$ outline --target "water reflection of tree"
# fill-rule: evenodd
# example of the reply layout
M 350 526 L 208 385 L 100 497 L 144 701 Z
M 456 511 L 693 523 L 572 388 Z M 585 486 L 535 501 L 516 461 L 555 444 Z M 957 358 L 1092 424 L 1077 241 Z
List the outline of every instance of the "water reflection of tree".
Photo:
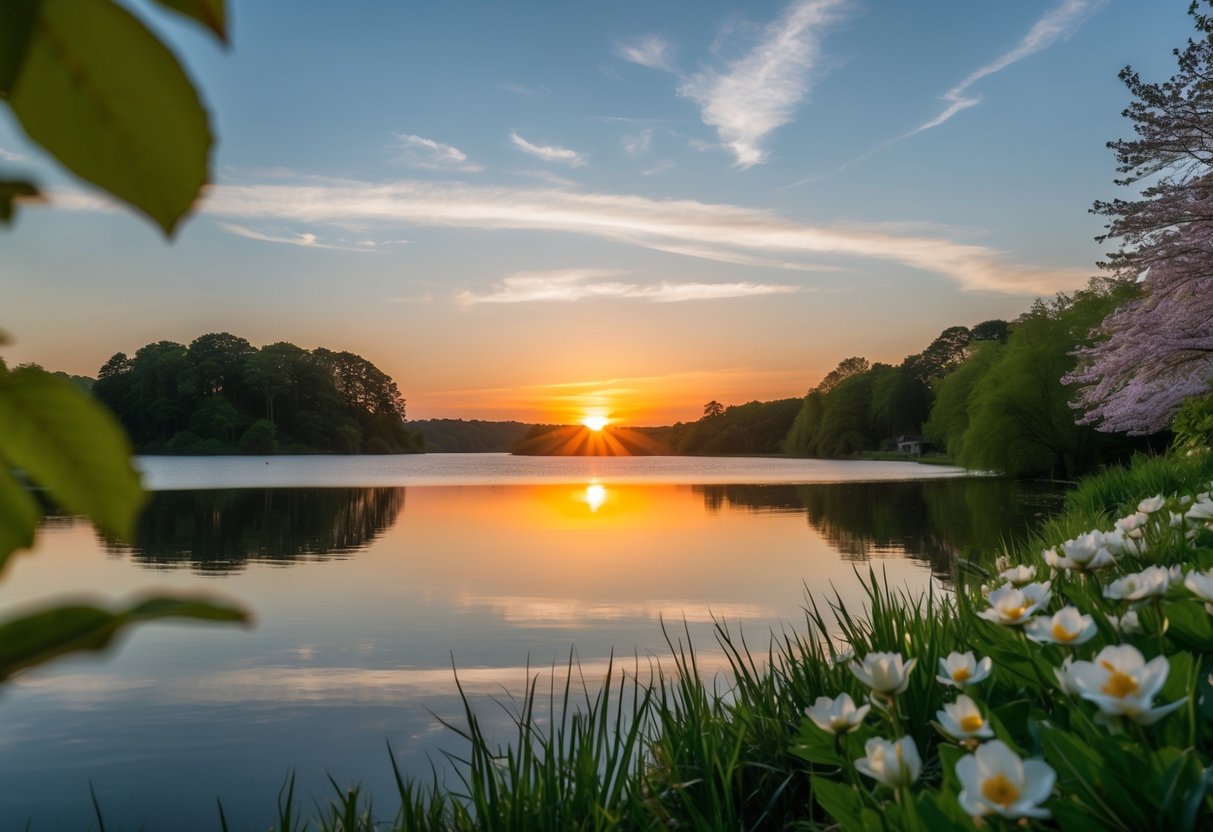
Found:
M 729 505 L 755 511 L 804 512 L 809 524 L 846 559 L 864 561 L 874 558 L 906 556 L 928 562 L 936 576 L 948 577 L 956 557 L 989 562 L 1008 540 L 1022 537 L 1028 529 L 1061 506 L 1062 493 L 1058 486 L 1046 483 L 965 477 L 912 482 L 878 482 L 833 484 L 744 486 L 722 485 L 697 487 L 710 511 Z
M 285 564 L 345 557 L 369 545 L 381 532 L 392 526 L 403 508 L 406 494 L 403 488 L 284 489 L 225 490 L 156 492 L 140 519 L 134 546 L 111 540 L 105 542 L 109 555 L 128 555 L 137 563 L 158 567 L 181 566 L 208 573 L 223 573 L 241 570 L 249 561 Z

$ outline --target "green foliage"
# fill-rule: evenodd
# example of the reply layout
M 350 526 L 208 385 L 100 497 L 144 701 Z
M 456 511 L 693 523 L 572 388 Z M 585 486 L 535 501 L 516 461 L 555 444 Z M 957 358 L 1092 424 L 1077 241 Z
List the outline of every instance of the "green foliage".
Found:
M 936 403 L 927 426 L 930 432 L 947 443 L 947 448 L 962 466 L 1021 476 L 1047 476 L 1067 478 L 1124 455 L 1132 445 L 1121 437 L 1097 434 L 1093 429 L 1077 425 L 1068 400 L 1071 393 L 1060 380 L 1075 364 L 1071 354 L 1103 316 L 1137 290 L 1123 283 L 1093 281 L 1091 287 L 1072 296 L 1060 295 L 1051 301 L 1038 300 L 1031 309 L 1014 322 L 1005 346 L 985 345 L 939 383 Z
M 1209 477 L 1213 472 L 1213 459 L 1206 455 L 1172 454 L 1156 456 L 1135 455 L 1127 466 L 1114 466 L 1096 476 L 1085 478 L 1066 497 L 1065 514 L 1078 516 L 1087 525 L 1096 524 L 1111 516 L 1121 516 L 1131 512 L 1143 496 L 1203 491 Z
M 969 358 L 959 365 L 950 373 L 936 382 L 934 404 L 931 409 L 929 418 L 923 426 L 923 433 L 934 442 L 953 456 L 959 453 L 961 441 L 969 426 L 969 402 L 974 387 L 997 363 L 1000 356 L 1001 343 L 995 341 L 978 344 L 971 352 Z
M 76 389 L 70 382 L 31 368 L 8 371 L 0 368 L 0 484 L 10 497 L 5 501 L 13 526 L 5 525 L 11 547 L 0 546 L 0 565 L 17 547 L 29 545 L 39 512 L 30 510 L 32 505 L 28 496 L 16 497 L 10 468 L 21 469 L 32 482 L 50 491 L 61 505 L 71 511 L 88 515 L 106 533 L 129 537 L 144 497 L 136 474 L 129 460 L 129 442 L 113 418 Z
M 227 42 L 226 19 L 226 9 L 224 0 L 155 0 L 161 5 L 193 19 L 200 24 L 212 31 L 214 35 L 222 41 Z
M 931 411 L 934 395 L 931 384 L 966 362 L 975 335 L 965 326 L 953 326 L 946 329 L 920 353 L 908 356 L 899 365 L 871 364 L 862 358 L 847 358 L 809 393 L 786 438 L 784 449 L 789 454 L 818 457 L 840 457 L 867 451 L 892 450 L 900 437 L 919 435 Z M 981 325 L 983 336 L 995 337 L 999 321 L 988 321 Z
M 784 399 L 767 402 L 753 401 L 746 404 L 725 407 L 714 401 L 705 406 L 704 417 L 694 422 L 675 424 L 669 433 L 668 442 L 674 451 L 681 454 L 770 454 L 779 453 L 801 404 L 801 399 Z
M 151 598 L 116 613 L 88 605 L 73 605 L 56 607 L 0 623 L 0 681 L 7 680 L 20 671 L 69 653 L 104 650 L 125 628 L 137 623 L 161 619 L 189 619 L 216 622 L 246 623 L 248 615 L 242 610 L 200 598 L 166 597 Z
M 1185 451 L 1206 452 L 1213 447 L 1213 394 L 1189 398 L 1181 407 L 1174 419 L 1171 428 L 1174 434 L 1174 446 Z
M 113 0 L 13 0 L 0 6 L 0 93 L 25 132 L 72 172 L 143 212 L 169 235 L 189 211 L 208 177 L 208 158 L 212 140 L 205 112 L 192 85 L 176 58 L 140 20 Z M 223 38 L 225 17 L 223 0 L 165 0 L 164 4 L 199 20 Z M 11 219 L 14 198 L 32 196 L 33 186 L 26 181 L 9 181 L 0 186 L 0 219 Z
M 424 438 L 405 426 L 405 404 L 394 381 L 370 362 L 354 354 L 320 348 L 310 351 L 282 341 L 257 349 L 246 340 L 224 332 L 200 336 L 188 346 L 167 340 L 143 346 L 130 359 L 122 352 L 111 357 L 100 369 L 92 392 L 120 419 L 140 452 L 192 454 L 302 452 L 355 453 L 395 453 L 421 451 Z

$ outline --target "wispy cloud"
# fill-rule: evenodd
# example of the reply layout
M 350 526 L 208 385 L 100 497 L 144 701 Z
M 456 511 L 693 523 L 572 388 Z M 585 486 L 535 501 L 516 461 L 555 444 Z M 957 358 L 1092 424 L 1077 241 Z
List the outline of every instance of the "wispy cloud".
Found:
M 644 66 L 665 71 L 673 72 L 677 71 L 672 59 L 672 45 L 665 39 L 656 35 L 648 35 L 624 42 L 616 42 L 613 46 L 615 53 L 624 60 Z
M 510 187 L 486 187 L 411 181 L 384 184 L 328 185 L 312 182 L 291 185 L 279 183 L 217 186 L 211 189 L 201 210 L 230 222 L 254 220 L 279 223 L 386 226 L 385 235 L 399 232 L 399 225 L 527 230 L 569 233 L 722 262 L 757 259 L 813 269 L 817 257 L 849 257 L 895 263 L 949 278 L 965 289 L 1039 295 L 1083 285 L 1090 272 L 1085 269 L 1023 266 L 1007 262 L 1003 254 L 984 246 L 953 241 L 941 235 L 876 227 L 812 225 L 785 219 L 769 211 L 689 200 L 658 200 L 639 196 Z
M 522 137 L 516 132 L 511 132 L 511 142 L 521 150 L 546 161 L 564 164 L 574 167 L 584 167 L 587 163 L 583 155 L 569 149 L 556 146 L 546 146 L 533 144 Z
M 958 84 L 946 92 L 942 97 L 949 105 L 937 115 L 901 138 L 906 138 L 941 125 L 958 113 L 980 103 L 981 98 L 968 92 L 969 88 L 982 79 L 1001 71 L 1019 61 L 1051 46 L 1060 39 L 1068 38 L 1090 16 L 1107 3 L 1107 0 L 1066 0 L 1048 12 L 1036 23 L 1014 48 L 971 73 Z
M 236 235 L 259 241 L 293 245 L 309 248 L 347 251 L 368 252 L 373 251 L 377 244 L 369 240 L 360 241 L 353 245 L 345 245 L 321 242 L 314 233 L 282 234 L 268 233 L 230 223 L 219 223 L 222 229 Z
M 513 174 L 531 179 L 537 180 L 551 186 L 561 188 L 570 188 L 577 187 L 581 184 L 574 180 L 564 177 L 558 175 L 549 170 L 541 169 L 526 169 L 512 171 Z
M 753 50 L 721 71 L 706 68 L 684 80 L 679 87 L 679 93 L 699 104 L 704 123 L 715 128 L 720 139 L 735 156 L 737 167 L 744 169 L 766 161 L 768 153 L 762 146 L 763 140 L 773 131 L 791 121 L 795 108 L 809 91 L 812 73 L 819 59 L 821 34 L 824 29 L 841 18 L 841 13 L 850 6 L 850 0 L 799 0 L 790 5 L 780 18 L 766 27 L 761 40 Z
M 652 144 L 653 132 L 651 129 L 646 129 L 637 134 L 630 134 L 622 137 L 622 145 L 625 152 L 630 158 L 635 158 L 648 150 Z
M 664 159 L 659 161 L 655 164 L 647 168 L 641 170 L 642 175 L 647 176 L 651 176 L 659 174 L 676 166 L 672 160 Z
M 547 88 L 534 88 L 516 83 L 505 83 L 498 86 L 501 90 L 517 95 L 528 97 L 536 97 L 549 94 Z
M 466 154 L 454 146 L 431 139 L 412 134 L 398 134 L 394 136 L 399 140 L 402 152 L 401 160 L 413 167 L 434 170 L 466 172 L 478 172 L 484 170 L 481 165 L 470 162 Z
M 566 270 L 518 273 L 504 278 L 501 283 L 482 293 L 463 291 L 455 299 L 463 305 L 545 302 L 573 302 L 593 298 L 635 299 L 661 303 L 714 300 L 764 295 L 802 292 L 801 286 L 746 282 L 724 283 L 685 282 L 681 283 L 664 282 L 648 285 L 611 279 L 619 276 L 619 272 L 604 270 L 576 269 Z

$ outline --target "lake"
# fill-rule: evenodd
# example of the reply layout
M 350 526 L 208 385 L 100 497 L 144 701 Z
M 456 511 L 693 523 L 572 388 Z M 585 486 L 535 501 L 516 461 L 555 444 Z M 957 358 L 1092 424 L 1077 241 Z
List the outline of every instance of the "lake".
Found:
M 217 797 L 234 829 L 266 828 L 273 819 L 277 792 L 292 770 L 303 795 L 327 798 L 329 774 L 343 785 L 360 782 L 375 794 L 381 812 L 395 811 L 387 745 L 407 772 L 425 776 L 461 744 L 434 716 L 461 721 L 453 667 L 489 726 L 506 718 L 493 701 L 522 690 L 529 676 L 565 667 L 572 648 L 588 679 L 601 679 L 609 657 L 644 672 L 670 655 L 660 622 L 680 636 L 685 626 L 710 673 L 722 666 L 711 630 L 715 616 L 760 648 L 784 626 L 804 627 L 805 592 L 833 592 L 856 604 L 861 597 L 853 570 L 883 569 L 891 583 L 918 589 L 946 580 L 954 557 L 983 558 L 1060 503 L 1056 487 L 971 476 L 953 468 L 905 463 L 723 458 L 554 458 L 434 454 L 402 457 L 148 458 L 139 461 L 153 496 L 133 545 L 100 539 L 88 524 L 70 516 L 46 518 L 36 551 L 12 562 L 2 588 L 6 612 L 55 597 L 125 599 L 153 589 L 211 593 L 255 611 L 251 629 L 160 624 L 143 626 L 107 655 L 71 658 L 17 678 L 2 691 L 0 814 L 4 828 L 82 829 L 95 824 L 88 788 L 94 787 L 108 828 L 164 830 L 218 829 Z

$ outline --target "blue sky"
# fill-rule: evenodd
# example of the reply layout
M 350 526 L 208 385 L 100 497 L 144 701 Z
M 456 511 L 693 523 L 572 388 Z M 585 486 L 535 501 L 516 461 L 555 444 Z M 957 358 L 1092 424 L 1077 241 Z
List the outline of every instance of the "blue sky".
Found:
M 1103 145 L 1130 129 L 1119 113 L 1129 101 L 1116 73 L 1126 64 L 1159 81 L 1173 72 L 1172 50 L 1191 34 L 1185 2 L 1066 0 L 1006 3 L 803 0 L 796 2 L 601 3 L 261 2 L 233 3 L 230 50 L 157 9 L 137 9 L 175 48 L 203 93 L 217 136 L 213 187 L 171 245 L 148 225 L 57 172 L 8 119 L 0 123 L 0 166 L 32 173 L 56 195 L 50 206 L 28 209 L 5 241 L 3 327 L 15 341 L 4 356 L 91 375 L 110 354 L 162 339 L 187 342 L 203 332 L 227 330 L 261 344 L 280 341 L 357 351 L 397 378 L 414 417 L 575 419 L 593 409 L 632 423 L 695 419 L 708 398 L 728 403 L 800 395 L 845 356 L 897 362 L 949 326 L 1017 315 L 1035 296 L 1083 286 L 1100 254 L 1090 202 L 1115 195 L 1113 155 Z

